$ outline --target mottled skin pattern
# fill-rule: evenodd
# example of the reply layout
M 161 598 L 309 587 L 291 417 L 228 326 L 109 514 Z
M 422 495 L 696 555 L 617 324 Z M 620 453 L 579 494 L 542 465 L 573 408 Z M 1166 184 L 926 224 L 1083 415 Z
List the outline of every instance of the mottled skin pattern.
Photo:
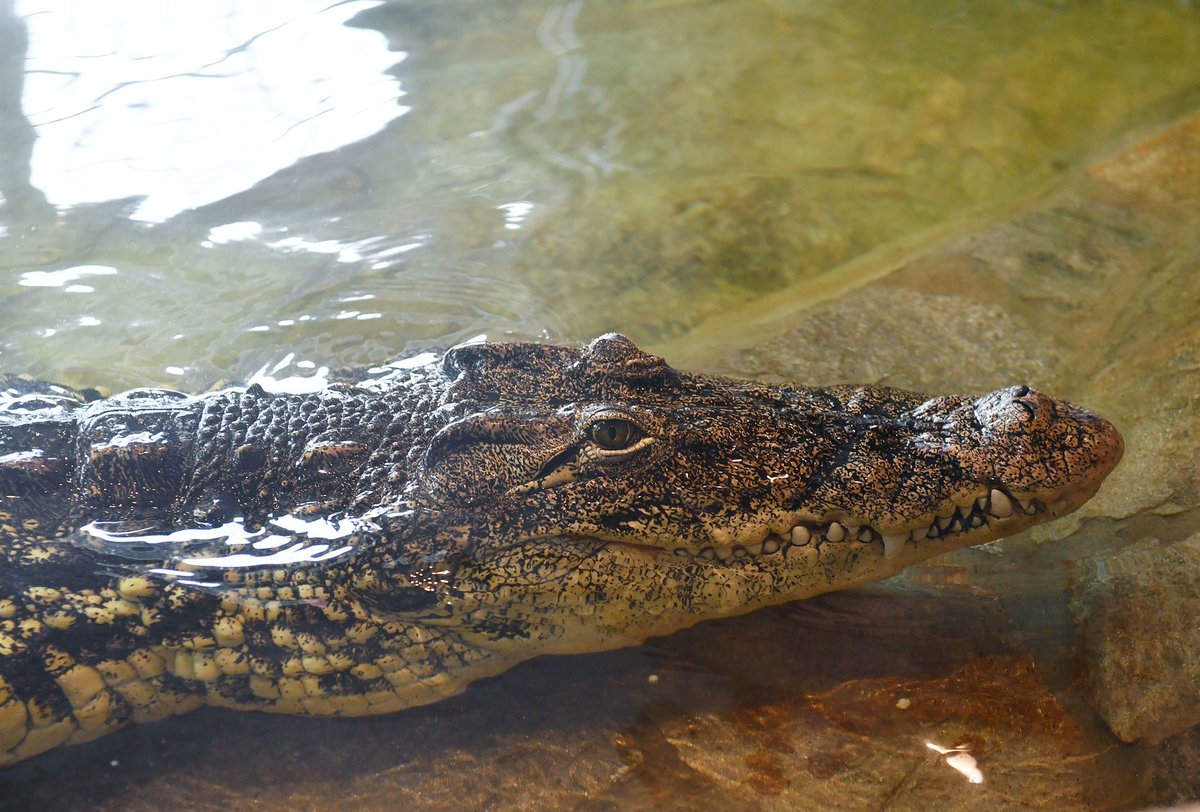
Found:
M 195 396 L 146 389 L 108 398 L 10 377 L 0 378 L 7 405 L 0 409 L 0 765 L 204 704 L 289 713 L 362 716 L 432 702 L 538 653 L 595 651 L 625 645 L 701 621 L 875 580 L 937 553 L 1003 536 L 1072 510 L 1093 494 L 1123 452 L 1117 430 L 1093 414 L 1019 386 L 980 397 L 922 395 L 879 387 L 798 388 L 766 386 L 679 372 L 612 334 L 581 349 L 533 344 L 466 345 L 431 363 L 401 362 L 309 395 L 273 394 L 255 386 Z

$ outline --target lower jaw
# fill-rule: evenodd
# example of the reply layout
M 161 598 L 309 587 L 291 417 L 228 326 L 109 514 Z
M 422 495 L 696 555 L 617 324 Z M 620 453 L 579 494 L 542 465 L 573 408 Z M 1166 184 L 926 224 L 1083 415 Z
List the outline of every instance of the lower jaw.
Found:
M 969 546 L 975 546 L 1016 534 L 1034 525 L 1051 521 L 1072 512 L 1093 496 L 1099 484 L 1079 488 L 1048 502 L 1034 496 L 1023 500 L 1010 496 L 1012 512 L 1002 517 L 989 513 L 990 501 L 963 516 L 961 508 L 950 517 L 934 519 L 930 524 L 894 534 L 883 534 L 869 526 L 832 521 L 824 523 L 801 523 L 785 535 L 770 532 L 764 540 L 754 545 L 708 546 L 696 551 L 683 547 L 671 549 L 611 540 L 604 543 L 623 548 L 634 554 L 665 563 L 698 560 L 721 565 L 730 565 L 784 556 L 790 548 L 859 542 L 881 545 L 884 559 L 906 558 L 911 561 Z M 934 550 L 920 550 L 928 546 Z

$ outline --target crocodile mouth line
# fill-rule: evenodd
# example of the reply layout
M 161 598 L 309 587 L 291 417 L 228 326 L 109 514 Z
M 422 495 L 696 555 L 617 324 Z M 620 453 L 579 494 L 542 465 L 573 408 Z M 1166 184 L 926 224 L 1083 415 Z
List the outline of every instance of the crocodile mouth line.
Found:
M 677 559 L 696 559 L 725 563 L 785 553 L 789 548 L 851 541 L 882 544 L 885 560 L 897 558 L 909 543 L 949 540 L 978 530 L 998 529 L 996 525 L 1020 525 L 1020 530 L 1037 522 L 1037 517 L 1048 513 L 1058 515 L 1095 489 L 1085 486 L 1062 495 L 1049 504 L 1038 498 L 1021 499 L 999 487 L 994 487 L 967 505 L 957 505 L 949 515 L 935 515 L 929 522 L 910 529 L 882 531 L 868 524 L 856 524 L 850 521 L 800 522 L 783 533 L 770 532 L 759 542 L 752 544 L 706 546 L 696 552 L 683 547 L 674 548 L 673 553 Z M 671 555 L 666 550 L 660 555 Z

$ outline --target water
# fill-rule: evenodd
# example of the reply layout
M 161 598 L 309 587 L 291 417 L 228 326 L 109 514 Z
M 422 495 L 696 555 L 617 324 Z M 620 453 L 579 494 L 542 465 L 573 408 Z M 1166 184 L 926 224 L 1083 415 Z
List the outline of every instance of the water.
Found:
M 299 720 L 205 711 L 49 756 L 0 777 L 0 799 L 20 806 L 318 806 L 335 797 L 358 808 L 540 805 L 777 808 L 1015 804 L 1030 797 L 1055 807 L 1112 806 L 1149 799 L 1154 749 L 1116 746 L 1073 689 L 1068 581 L 1118 549 L 1151 537 L 1170 542 L 1194 533 L 1196 294 L 1187 209 L 1198 173 L 1187 162 L 1146 182 L 1154 145 L 1119 166 L 1106 159 L 1200 107 L 1200 19 L 1190 3 L 1023 4 L 726 2 L 261 3 L 107 4 L 86 11 L 25 0 L 0 4 L 0 368 L 81 386 L 205 389 L 220 380 L 307 377 L 480 336 L 579 340 L 616 328 L 683 365 L 767 378 L 882 381 L 937 391 L 1033 382 L 1121 419 L 1131 453 L 1098 502 L 1052 534 L 1069 540 L 964 553 L 908 573 L 890 592 L 861 592 L 703 626 L 638 650 L 529 663 L 450 702 L 383 720 Z M 949 749 L 972 730 L 989 794 L 981 796 L 915 733 Z M 917 716 L 895 707 L 907 695 Z

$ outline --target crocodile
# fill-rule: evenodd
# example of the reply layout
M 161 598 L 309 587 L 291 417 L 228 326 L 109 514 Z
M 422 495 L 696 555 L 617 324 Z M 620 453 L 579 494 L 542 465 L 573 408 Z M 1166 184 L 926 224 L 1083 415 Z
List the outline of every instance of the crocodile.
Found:
M 881 579 L 933 555 L 1006 536 L 1072 511 L 1092 496 L 1123 454 L 1123 440 L 1111 423 L 1024 385 L 980 395 L 929 396 L 881 386 L 781 386 L 680 372 L 619 334 L 608 334 L 581 348 L 531 343 L 470 343 L 342 376 L 305 395 L 268 390 L 257 384 L 194 395 L 144 388 L 109 397 L 8 375 L 0 381 L 0 765 L 205 705 L 293 714 L 353 716 L 384 713 L 439 700 L 535 655 L 596 651 L 634 644 L 696 623 Z

